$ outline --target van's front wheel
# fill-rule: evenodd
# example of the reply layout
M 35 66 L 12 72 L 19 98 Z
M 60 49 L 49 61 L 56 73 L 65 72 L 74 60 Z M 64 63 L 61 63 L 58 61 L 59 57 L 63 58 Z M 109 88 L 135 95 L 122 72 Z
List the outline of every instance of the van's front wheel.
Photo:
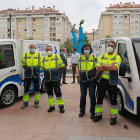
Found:
M 16 89 L 11 86 L 8 86 L 4 88 L 1 94 L 0 99 L 0 106 L 2 107 L 6 107 L 11 106 L 14 102 L 17 96 L 17 92 Z
M 118 91 L 117 94 L 117 105 L 119 114 L 123 116 L 127 114 L 127 112 L 124 107 L 124 103 L 122 95 L 120 91 Z

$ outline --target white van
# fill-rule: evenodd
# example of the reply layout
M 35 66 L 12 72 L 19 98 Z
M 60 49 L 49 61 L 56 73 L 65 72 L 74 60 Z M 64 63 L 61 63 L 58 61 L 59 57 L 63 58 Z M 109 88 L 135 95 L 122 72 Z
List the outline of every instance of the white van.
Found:
M 45 48 L 48 44 L 49 45 L 53 47 L 53 53 L 58 55 L 60 47 L 60 43 L 58 42 L 47 41 L 29 40 L 24 40 L 0 39 L 0 54 L 3 58 L 5 67 L 0 67 L 0 106 L 5 107 L 12 105 L 16 98 L 22 96 L 24 92 L 24 69 L 22 68 L 21 61 L 23 53 L 29 52 L 29 48 L 28 48 L 31 43 L 34 43 L 36 46 L 36 52 L 41 53 L 43 58 L 45 56 L 46 56 Z M 45 92 L 46 90 L 44 84 L 43 75 L 44 75 L 43 71 L 40 71 L 40 88 L 42 92 Z M 33 83 L 32 85 L 31 83 L 30 92 L 34 91 Z M 1 60 L 0 62 L 1 64 Z
M 140 115 L 140 37 L 122 37 L 118 38 L 112 38 L 104 40 L 96 41 L 91 42 L 92 47 L 94 55 L 98 57 L 102 54 L 106 53 L 106 49 L 109 41 L 115 41 L 116 43 L 116 48 L 115 53 L 119 55 L 122 59 L 122 63 L 120 67 L 118 83 L 117 88 L 118 88 L 117 97 L 118 110 L 121 115 L 125 115 L 126 114 L 126 110 L 136 115 Z

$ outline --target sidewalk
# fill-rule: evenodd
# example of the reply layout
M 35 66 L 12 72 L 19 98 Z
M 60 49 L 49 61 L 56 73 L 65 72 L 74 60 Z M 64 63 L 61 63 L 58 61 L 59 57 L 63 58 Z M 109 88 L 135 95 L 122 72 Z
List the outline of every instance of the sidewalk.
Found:
M 130 114 L 125 117 L 118 115 L 117 124 L 114 126 L 110 126 L 109 122 L 110 116 L 110 103 L 108 98 L 106 97 L 104 101 L 103 112 L 104 110 L 103 116 L 103 120 L 95 124 L 90 118 L 89 106 L 90 106 L 89 96 L 87 96 L 87 100 L 86 115 L 82 118 L 78 118 L 79 112 L 80 91 L 79 84 L 70 84 L 73 78 L 67 78 L 66 80 L 69 84 L 61 87 L 62 92 L 65 103 L 65 108 L 66 112 L 63 114 L 60 113 L 56 102 L 56 109 L 53 113 L 48 113 L 47 110 L 49 107 L 47 99 L 47 94 L 41 94 L 40 103 L 40 108 L 38 109 L 34 108 L 34 97 L 33 93 L 30 98 L 29 106 L 23 110 L 19 109 L 22 104 L 22 98 L 19 98 L 12 106 L 8 108 L 0 109 L 0 140 L 139 140 L 140 134 L 140 121 L 139 117 Z M 128 129 L 124 129 L 124 125 L 127 125 Z

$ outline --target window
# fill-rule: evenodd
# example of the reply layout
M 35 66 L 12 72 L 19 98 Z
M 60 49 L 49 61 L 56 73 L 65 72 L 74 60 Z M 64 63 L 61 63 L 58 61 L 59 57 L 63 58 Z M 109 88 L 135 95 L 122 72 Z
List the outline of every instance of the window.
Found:
M 135 23 L 139 23 L 139 21 L 135 21 Z
M 33 21 L 36 21 L 36 19 L 33 19 Z
M 19 36 L 20 37 L 21 37 L 20 33 Z
M 28 31 L 26 30 L 28 29 L 24 29 L 24 32 Z
M 0 65 L 0 69 L 3 69 L 14 66 L 15 65 L 14 56 L 13 46 L 9 44 L 5 45 L 0 45 L 0 54 L 1 58 Z
M 131 26 L 131 29 L 134 29 L 134 26 Z
M 21 19 L 18 19 L 18 22 L 21 22 Z
M 37 25 L 35 24 L 33 24 L 33 27 Z
M 129 29 L 129 26 L 125 26 L 125 29 Z
M 15 22 L 16 20 L 17 19 L 12 19 L 12 22 Z
M 28 26 L 26 25 L 28 24 L 23 24 L 24 27 Z
M 38 27 L 41 27 L 41 24 L 37 24 Z
M 61 42 L 61 39 L 57 39 L 58 42 Z
M 8 37 L 10 37 L 10 34 L 8 34 Z
M 21 29 L 18 29 L 18 32 L 21 32 Z
M 126 67 L 126 71 L 127 73 L 131 73 L 130 68 L 128 56 L 126 46 L 126 44 L 122 43 L 120 43 L 118 49 L 118 56 L 119 54 L 122 60 L 121 66 L 122 66 Z
M 41 37 L 41 34 L 38 34 L 37 37 Z
M 48 18 L 45 18 L 45 21 L 48 21 Z
M 56 26 L 61 26 L 61 23 L 56 23 Z
M 124 18 L 129 18 L 129 16 L 127 15 L 125 15 Z
M 26 19 L 22 20 L 25 22 L 28 20 Z
M 38 18 L 38 21 L 41 21 L 41 18 Z
M 125 21 L 125 24 L 128 24 L 129 22 L 130 21 Z
M 37 30 L 37 31 L 41 32 L 41 28 L 40 28 L 38 29 Z
M 26 25 L 29 27 L 31 27 L 31 24 Z
M 18 24 L 18 27 L 21 27 L 21 24 Z
M 29 18 L 28 21 L 31 21 Z
M 125 34 L 128 35 L 130 33 L 127 31 L 125 31 Z
M 34 35 L 33 33 L 33 37 L 36 37 L 35 33 Z
M 27 37 L 27 34 L 24 34 L 23 37 Z

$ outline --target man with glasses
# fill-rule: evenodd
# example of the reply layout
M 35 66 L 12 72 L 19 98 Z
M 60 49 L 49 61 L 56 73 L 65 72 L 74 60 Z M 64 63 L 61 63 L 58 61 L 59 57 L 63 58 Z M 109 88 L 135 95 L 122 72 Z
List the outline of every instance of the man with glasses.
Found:
M 118 115 L 117 103 L 116 98 L 117 100 L 117 93 L 118 75 L 119 66 L 120 66 L 122 60 L 121 60 L 120 56 L 115 54 L 114 52 L 116 48 L 116 44 L 114 41 L 110 41 L 108 44 L 107 51 L 108 52 L 104 54 L 99 57 L 98 62 L 96 68 L 97 71 L 99 71 L 99 73 L 97 81 L 98 81 L 97 88 L 97 103 L 95 109 L 96 117 L 93 118 L 93 122 L 98 122 L 101 118 L 102 120 L 102 115 L 103 109 L 102 111 L 103 104 L 103 100 L 107 90 L 108 93 L 110 98 L 111 104 L 110 114 L 111 113 L 110 125 L 115 125 L 116 123 L 117 113 Z
M 31 80 L 33 80 L 34 87 L 35 91 L 35 107 L 38 108 L 39 108 L 39 99 L 40 95 L 39 88 L 39 77 L 40 73 L 41 57 L 41 53 L 39 53 L 35 52 L 36 47 L 35 44 L 30 44 L 29 47 L 29 51 L 28 53 L 24 53 L 23 56 L 21 63 L 23 68 L 25 69 L 25 74 L 24 87 L 23 104 L 21 107 L 21 109 L 23 109 L 27 107 L 28 106 L 29 96 L 29 89 L 31 84 Z

